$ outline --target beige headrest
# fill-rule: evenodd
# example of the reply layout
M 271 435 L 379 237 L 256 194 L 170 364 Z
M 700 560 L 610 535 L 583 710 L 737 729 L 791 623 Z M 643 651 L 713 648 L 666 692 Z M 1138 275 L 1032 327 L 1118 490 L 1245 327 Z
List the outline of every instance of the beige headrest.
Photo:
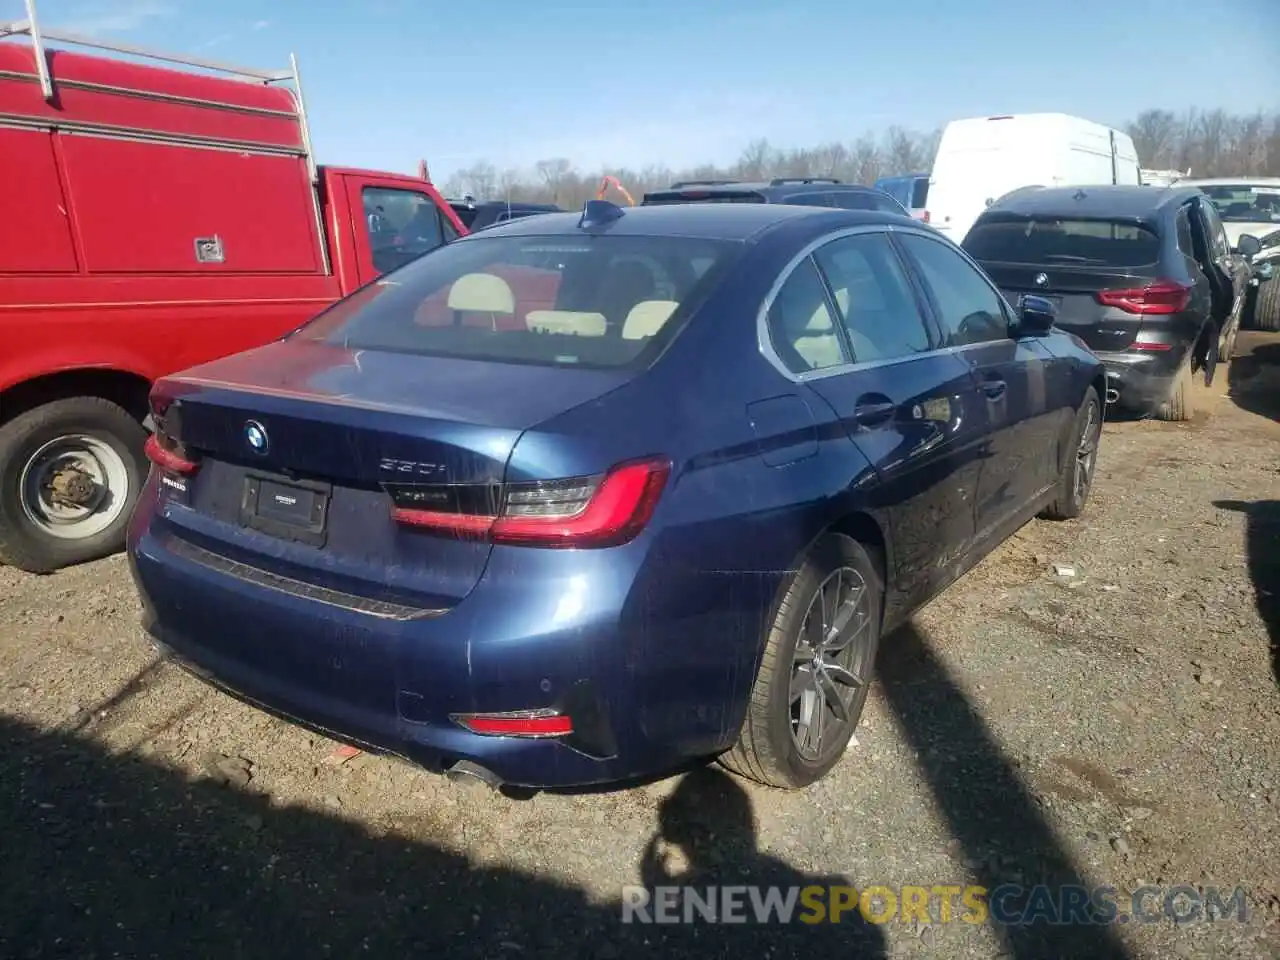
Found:
M 663 300 L 648 300 L 639 303 L 629 311 L 622 328 L 622 338 L 629 340 L 642 339 L 653 336 L 659 331 L 679 305 L 677 301 Z
M 488 273 L 471 273 L 461 277 L 453 283 L 449 293 L 447 304 L 449 310 L 509 314 L 515 313 L 515 300 L 510 286 L 501 278 Z
M 529 311 L 526 318 L 526 324 L 529 330 L 547 333 L 576 335 L 581 336 L 604 336 L 607 329 L 607 322 L 605 316 L 599 313 L 547 310 Z
M 806 331 L 810 333 L 822 333 L 831 332 L 834 330 L 830 313 L 825 303 L 823 303 L 816 308 L 806 326 Z

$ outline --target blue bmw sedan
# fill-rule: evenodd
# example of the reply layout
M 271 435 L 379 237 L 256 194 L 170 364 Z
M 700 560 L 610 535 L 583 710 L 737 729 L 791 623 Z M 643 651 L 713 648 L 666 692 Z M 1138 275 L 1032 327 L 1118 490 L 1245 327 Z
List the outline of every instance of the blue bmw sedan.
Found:
M 150 635 L 182 665 L 242 699 L 336 738 L 442 770 L 530 788 L 617 781 L 712 756 L 741 774 L 784 789 L 812 784 L 837 763 L 860 719 L 880 639 L 1032 517 L 1075 518 L 1089 496 L 1102 419 L 1103 367 L 1078 339 L 1055 328 L 1051 304 L 1028 296 L 1015 310 L 960 248 L 903 215 L 779 205 L 690 204 L 624 209 L 594 200 L 579 214 L 549 214 L 497 227 L 440 248 L 368 285 L 280 341 L 161 380 L 152 391 L 151 475 L 130 526 L 129 555 Z

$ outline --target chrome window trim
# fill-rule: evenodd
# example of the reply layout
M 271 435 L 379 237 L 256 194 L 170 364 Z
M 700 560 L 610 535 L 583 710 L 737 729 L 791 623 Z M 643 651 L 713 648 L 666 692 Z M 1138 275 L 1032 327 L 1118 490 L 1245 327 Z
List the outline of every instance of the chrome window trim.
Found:
M 977 264 L 962 249 L 930 228 L 893 224 L 865 224 L 835 230 L 805 245 L 782 269 L 767 293 L 757 314 L 757 348 L 766 361 L 787 380 L 793 383 L 805 383 L 859 371 L 915 361 L 924 357 L 963 353 L 998 341 L 987 341 L 959 346 L 942 347 L 900 357 L 844 363 L 796 374 L 789 369 L 778 354 L 772 342 L 768 321 L 768 314 L 780 290 L 799 266 L 822 246 L 850 237 L 871 234 L 917 235 L 953 247 L 976 269 L 978 274 L 995 294 L 1007 320 L 1011 319 L 1003 296 Z M 921 320 L 928 327 L 928 318 L 922 315 Z M 907 265 L 907 269 L 915 270 L 914 265 Z

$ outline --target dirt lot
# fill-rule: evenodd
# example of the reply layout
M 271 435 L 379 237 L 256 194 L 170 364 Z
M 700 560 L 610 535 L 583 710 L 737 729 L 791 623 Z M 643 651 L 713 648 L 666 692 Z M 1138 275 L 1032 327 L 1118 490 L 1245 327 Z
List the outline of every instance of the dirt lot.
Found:
M 1280 339 L 1251 335 L 1207 416 L 1183 427 L 1140 421 L 1108 425 L 1094 500 L 1083 522 L 1030 525 L 884 645 L 878 685 L 857 743 L 832 778 L 802 796 L 773 792 L 706 769 L 629 789 L 518 798 L 471 792 L 387 758 L 334 756 L 335 745 L 241 705 L 157 661 L 140 633 L 127 568 L 120 557 L 41 579 L 0 568 L 0 851 L 0 957 L 381 956 L 571 957 L 788 955 L 992 957 L 1280 957 L 1280 615 Z M 702 883 L 803 882 L 825 878 L 858 886 L 1083 882 L 1116 886 L 1123 914 L 1128 892 L 1146 883 L 1248 889 L 1248 921 L 1027 928 L 916 921 L 808 926 L 641 926 L 620 924 L 621 887 L 686 872 Z

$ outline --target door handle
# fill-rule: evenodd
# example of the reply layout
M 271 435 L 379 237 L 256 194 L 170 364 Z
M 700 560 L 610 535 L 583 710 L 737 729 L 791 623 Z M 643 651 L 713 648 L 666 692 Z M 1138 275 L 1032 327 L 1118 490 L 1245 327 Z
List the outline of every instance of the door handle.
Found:
M 871 397 L 866 397 L 859 400 L 854 409 L 854 420 L 862 426 L 870 427 L 879 425 L 891 418 L 897 406 L 894 402 L 886 399 L 882 400 Z
M 984 380 L 982 388 L 989 400 L 997 400 L 1004 396 L 1007 388 L 1007 382 L 1001 379 L 990 378 Z

